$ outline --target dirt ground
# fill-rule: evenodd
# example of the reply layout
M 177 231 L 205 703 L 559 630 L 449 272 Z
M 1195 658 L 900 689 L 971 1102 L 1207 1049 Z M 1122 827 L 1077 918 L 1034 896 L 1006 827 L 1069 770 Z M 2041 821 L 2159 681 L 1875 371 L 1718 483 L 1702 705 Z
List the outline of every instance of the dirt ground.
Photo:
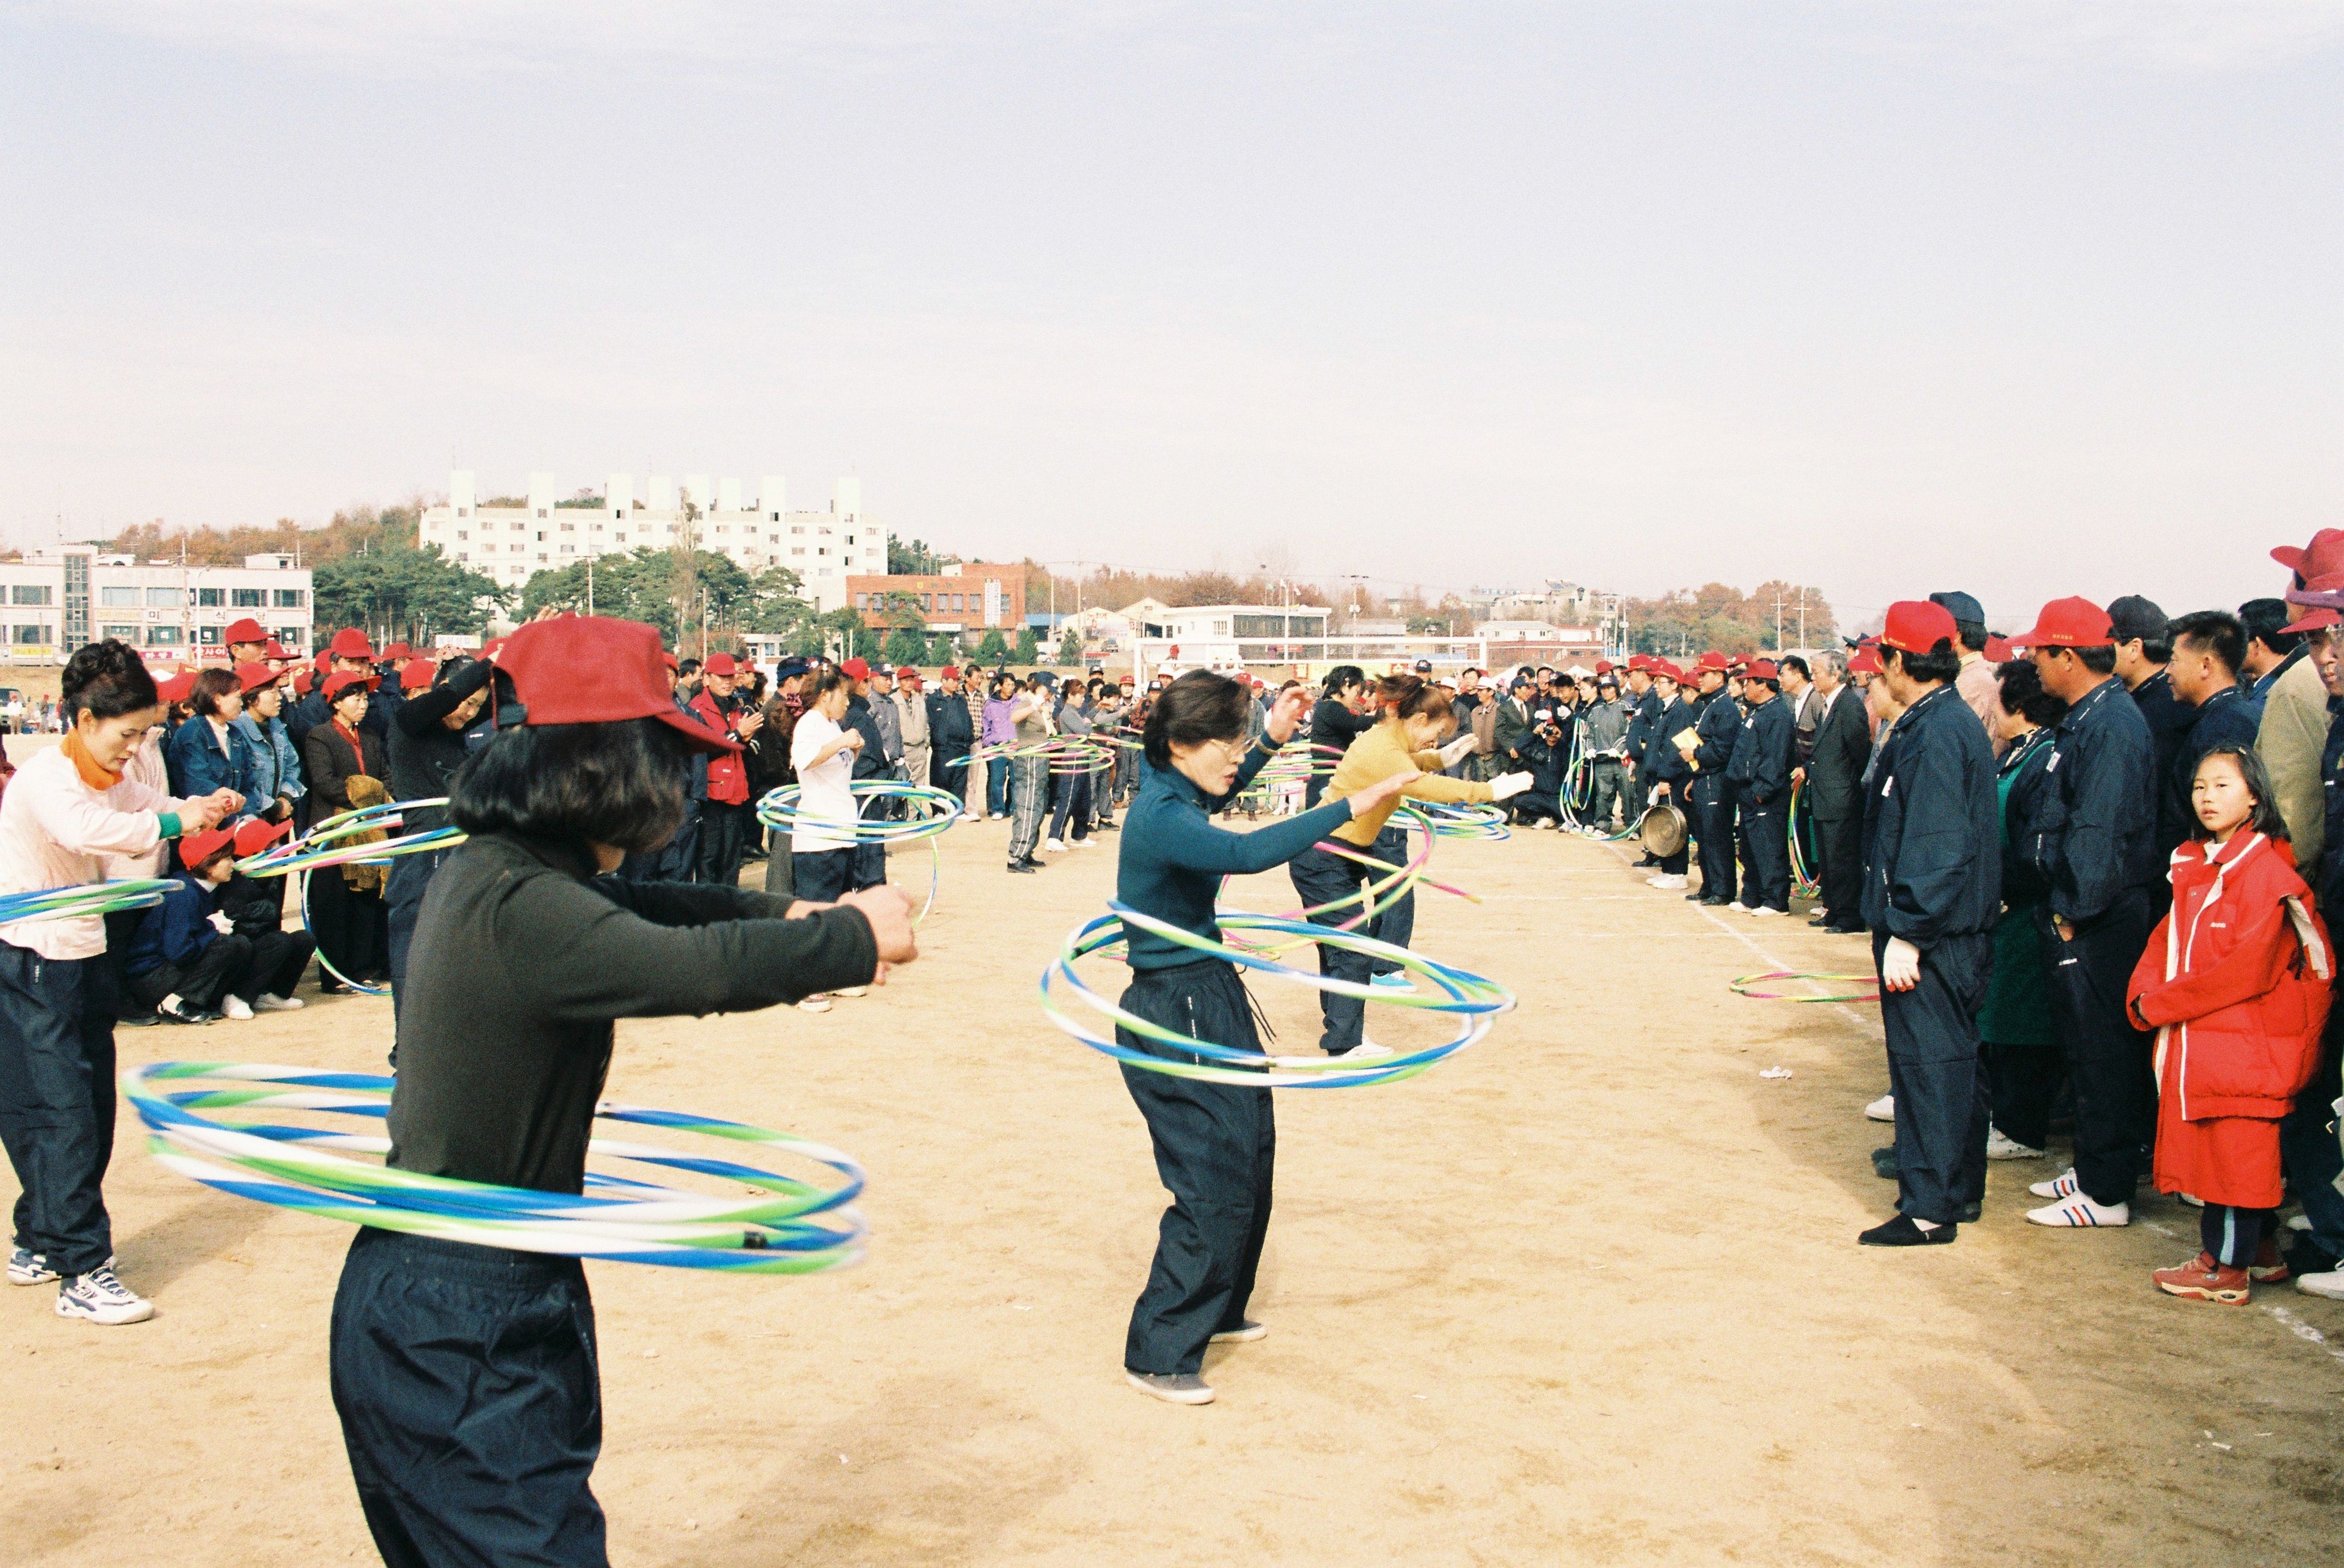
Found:
M 1256 1304 L 1272 1335 L 1207 1361 L 1219 1403 L 1175 1409 L 1124 1387 L 1119 1351 L 1163 1203 L 1141 1123 L 1113 1067 L 1045 1024 L 1035 978 L 1062 934 L 1101 907 L 1113 885 L 1113 847 L 1067 852 L 1039 877 L 1007 877 L 995 822 L 955 829 L 922 959 L 883 990 L 834 1010 L 621 1025 L 612 1097 L 792 1129 L 838 1144 L 868 1163 L 872 1252 L 862 1267 L 809 1280 L 726 1279 L 625 1265 L 590 1266 L 601 1326 L 608 1428 L 596 1482 L 622 1564 L 1756 1563 L 2050 1564 L 2332 1562 L 2344 1485 L 2344 1305 L 2268 1289 L 2243 1310 L 2163 1299 L 2147 1271 L 2195 1252 L 2195 1212 L 2152 1199 L 2129 1231 L 2050 1233 L 2020 1219 L 2054 1161 L 1995 1166 L 1985 1219 L 1945 1249 L 1859 1250 L 1854 1236 L 1891 1211 L 1865 1156 L 1887 1130 L 1860 1115 L 1885 1082 L 1874 1011 L 1743 1000 L 1725 983 L 1753 969 L 1860 967 L 1862 946 L 1789 922 L 1723 917 L 1645 888 L 1614 847 L 1545 834 L 1440 847 L 1435 870 L 1483 901 L 1422 895 L 1416 946 L 1501 979 L 1522 1001 L 1484 1044 L 1410 1083 L 1281 1096 L 1278 1209 Z M 370 1558 L 326 1389 L 326 1319 L 348 1230 L 207 1191 L 156 1166 L 126 1110 L 109 1192 L 124 1276 L 158 1303 L 151 1323 L 103 1330 L 54 1318 L 47 1288 L 0 1293 L 12 1418 L 0 1423 L 0 1557 L 17 1563 L 294 1564 Z M 239 1025 L 123 1032 L 125 1061 L 169 1056 L 379 1068 L 390 1030 L 388 1001 L 349 998 Z M 1308 1048 L 1310 993 L 1258 982 L 1287 1049 Z M 1377 1008 L 1370 1029 L 1394 1044 L 1436 1038 L 1440 1026 Z M 1290 907 L 1282 873 L 1233 890 L 1249 907 Z M 896 874 L 924 882 L 924 849 Z

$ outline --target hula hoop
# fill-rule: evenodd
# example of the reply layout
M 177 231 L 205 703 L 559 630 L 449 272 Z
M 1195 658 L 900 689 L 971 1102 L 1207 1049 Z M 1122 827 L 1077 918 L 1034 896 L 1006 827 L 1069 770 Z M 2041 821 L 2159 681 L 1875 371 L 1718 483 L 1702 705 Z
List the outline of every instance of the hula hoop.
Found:
M 1512 1009 L 1517 998 L 1490 980 L 1372 938 L 1277 916 L 1237 914 L 1217 917 L 1225 926 L 1281 934 L 1390 961 L 1430 987 L 1403 990 L 1337 979 L 1277 963 L 1257 953 L 1205 939 L 1116 903 L 1104 915 L 1074 930 L 1040 978 L 1041 1007 L 1056 1027 L 1099 1053 L 1125 1065 L 1192 1080 L 1249 1087 L 1330 1087 L 1380 1084 L 1414 1077 L 1487 1037 L 1497 1015 Z M 1161 936 L 1184 947 L 1286 982 L 1381 1004 L 1455 1016 L 1459 1033 L 1440 1045 L 1367 1064 L 1349 1063 L 1343 1057 L 1275 1057 L 1235 1049 L 1167 1029 L 1126 1011 L 1086 985 L 1075 970 L 1076 961 L 1124 944 L 1133 927 Z M 1167 1057 L 1121 1046 L 1113 1037 L 1114 1024 L 1187 1055 L 1188 1059 Z M 1061 989 L 1109 1021 L 1106 1033 L 1070 1014 L 1061 1001 Z
M 1793 784 L 1790 794 L 1786 824 L 1787 852 L 1793 896 L 1813 900 L 1821 894 L 1819 874 L 1810 870 L 1812 856 L 1803 850 L 1798 824 L 1800 821 L 1799 804 L 1805 782 L 1802 780 Z
M 0 925 L 80 917 L 155 906 L 176 884 L 174 879 L 140 878 L 114 880 L 22 892 L 0 896 Z
M 900 819 L 866 819 L 860 816 L 851 825 L 825 818 L 801 818 L 798 813 L 799 785 L 782 785 L 760 799 L 755 811 L 759 821 L 767 827 L 793 836 L 802 820 L 809 831 L 827 837 L 849 839 L 856 844 L 892 845 L 930 840 L 931 880 L 925 902 L 912 921 L 915 928 L 933 908 L 940 887 L 941 855 L 934 840 L 956 823 L 966 808 L 953 792 L 904 781 L 869 779 L 850 784 L 850 794 L 863 800 L 898 799 L 910 803 L 919 814 Z
M 603 1102 L 595 1113 L 602 1120 L 702 1133 L 782 1151 L 827 1167 L 843 1179 L 826 1187 L 727 1159 L 686 1155 L 655 1145 L 595 1138 L 589 1153 L 691 1172 L 755 1189 L 754 1199 L 704 1195 L 590 1171 L 582 1196 L 424 1176 L 351 1160 L 334 1150 L 380 1155 L 389 1148 L 388 1138 L 299 1127 L 209 1121 L 197 1112 L 216 1109 L 295 1109 L 382 1118 L 388 1113 L 394 1078 L 278 1066 L 185 1062 L 153 1064 L 123 1072 L 120 1086 L 148 1129 L 147 1149 L 161 1164 L 215 1189 L 321 1217 L 436 1239 L 565 1256 L 749 1273 L 805 1274 L 852 1263 L 861 1256 L 868 1225 L 853 1203 L 864 1188 L 864 1171 L 849 1156 L 810 1140 L 728 1121 Z M 155 1085 L 211 1079 L 212 1087 L 164 1091 Z
M 1803 1004 L 1824 1003 L 1875 1003 L 1880 1000 L 1875 975 L 1848 975 L 1783 971 L 1773 971 L 1742 976 L 1729 982 L 1729 989 L 1752 999 L 1785 1001 Z M 1753 986 L 1786 982 L 1802 982 L 1838 985 L 1860 985 L 1867 987 L 1864 991 L 1814 995 L 1799 995 L 1751 989 Z

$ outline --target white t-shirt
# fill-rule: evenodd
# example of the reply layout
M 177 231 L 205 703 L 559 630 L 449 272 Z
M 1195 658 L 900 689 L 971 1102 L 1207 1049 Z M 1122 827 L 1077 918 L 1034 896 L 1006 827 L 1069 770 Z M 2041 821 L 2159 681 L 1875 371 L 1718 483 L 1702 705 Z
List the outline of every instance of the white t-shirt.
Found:
M 809 824 L 821 822 L 853 824 L 858 817 L 850 784 L 854 752 L 843 748 L 818 765 L 809 765 L 811 759 L 845 733 L 841 726 L 816 710 L 809 710 L 799 719 L 793 734 L 792 763 L 799 779 L 798 820 L 792 835 L 793 853 L 809 854 L 855 847 L 854 838 L 824 835 Z

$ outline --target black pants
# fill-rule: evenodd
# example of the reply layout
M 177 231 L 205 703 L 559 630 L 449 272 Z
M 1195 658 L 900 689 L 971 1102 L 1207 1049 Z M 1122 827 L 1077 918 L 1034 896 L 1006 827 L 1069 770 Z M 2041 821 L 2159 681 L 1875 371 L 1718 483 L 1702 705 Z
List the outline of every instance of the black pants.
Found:
M 111 971 L 102 957 L 58 961 L 0 941 L 0 1137 L 21 1188 L 13 1214 L 13 1244 L 45 1257 L 49 1267 L 68 1277 L 97 1269 L 114 1251 L 101 1184 L 110 1160 L 116 1121 L 114 1030 L 117 1006 Z
M 318 954 L 349 981 L 364 981 L 388 973 L 389 959 L 385 905 L 381 893 L 351 889 L 338 867 L 328 867 L 308 876 L 308 923 Z
M 2339 1040 L 2344 1040 L 2344 1008 L 2331 1008 L 2320 1065 L 2280 1126 L 2280 1149 L 2286 1174 L 2301 1201 L 2314 1243 L 2331 1256 L 2344 1257 L 2344 1196 L 2333 1183 L 2344 1172 L 2344 1145 L 2339 1145 L 2335 1102 L 2344 1090 L 2339 1085 Z
M 1742 902 L 1753 908 L 1763 906 L 1785 913 L 1789 910 L 1790 885 L 1786 819 L 1783 803 L 1779 800 L 1763 805 L 1744 800 L 1739 809 L 1739 829 L 1743 874 Z
M 1275 1148 L 1272 1090 L 1204 1083 L 1127 1066 L 1122 1069 L 1127 1088 L 1148 1124 L 1159 1178 L 1174 1199 L 1160 1221 L 1158 1243 L 1147 1285 L 1135 1306 L 1127 1335 L 1125 1365 L 1135 1372 L 1169 1374 L 1198 1371 L 1209 1336 L 1244 1322 L 1270 1214 Z M 1222 960 L 1204 960 L 1170 968 L 1137 970 L 1120 999 L 1122 1008 L 1153 1023 L 1217 1045 L 1257 1052 L 1261 1048 L 1248 996 L 1233 966 Z M 1117 1028 L 1119 1044 L 1174 1059 L 1197 1060 Z
M 1989 933 L 1946 936 L 1922 951 L 1919 981 L 1910 992 L 1882 991 L 1881 1001 L 1894 1104 L 1894 1144 L 1899 1178 L 1899 1211 L 1933 1223 L 1956 1223 L 1964 1205 L 1982 1199 L 1985 1190 L 1986 1146 L 1992 1112 L 1990 1090 L 1981 1067 L 1977 1017 L 1987 993 L 1992 948 Z M 1883 930 L 1873 934 L 1875 973 L 1890 936 Z
M 1611 757 L 1599 757 L 1591 760 L 1589 803 L 1581 824 L 1611 831 L 1616 810 L 1632 810 L 1621 761 Z
M 1389 875 L 1409 859 L 1406 835 L 1400 829 L 1382 828 L 1368 853 L 1392 868 L 1384 871 L 1317 848 L 1307 850 L 1288 863 L 1289 876 L 1306 909 L 1331 903 Z M 1359 998 L 1321 991 L 1322 1050 L 1330 1055 L 1344 1053 L 1362 1043 L 1366 1003 Z M 1321 944 L 1317 949 L 1320 974 L 1364 985 L 1376 974 L 1397 972 L 1400 966 L 1391 960 Z M 1374 939 L 1406 947 L 1412 937 L 1414 905 L 1412 888 L 1357 931 Z M 1311 916 L 1312 923 L 1333 927 L 1356 919 L 1364 904 L 1355 901 Z
M 844 891 L 856 891 L 885 885 L 887 879 L 886 845 L 881 842 L 858 843 L 848 854 L 850 873 Z
M 844 848 L 815 852 L 796 851 L 792 855 L 793 897 L 814 903 L 834 903 L 850 888 L 856 849 Z
M 2013 1141 L 2038 1150 L 2046 1147 L 2052 1104 L 2064 1071 L 2056 1044 L 1987 1041 L 1984 1047 L 1995 1127 Z
M 2070 941 L 2062 942 L 2051 926 L 2047 905 L 2038 916 L 2038 940 L 2043 943 L 2052 1014 L 2065 1050 L 2075 1095 L 2075 1166 L 2080 1189 L 2097 1204 L 2129 1204 L 2155 1137 L 2156 1089 L 2151 1065 L 2151 1037 L 2132 1027 L 2126 1007 L 2127 985 L 2151 931 L 2153 906 L 2146 889 L 2132 889 Z
M 1716 801 L 1705 798 L 1695 796 L 1695 815 L 1692 825 L 1696 838 L 1703 899 L 1733 902 L 1736 895 L 1734 824 L 1734 809 L 1731 800 Z
M 486 1568 L 490 1564 L 606 1565 L 604 1516 L 589 1486 L 602 1433 L 593 1306 L 578 1260 L 360 1229 L 349 1252 L 335 1298 L 330 1326 L 330 1388 L 361 1506 L 377 1548 L 389 1568 Z
M 798 897 L 794 891 L 794 858 L 791 835 L 780 828 L 770 830 L 768 856 L 764 879 L 764 892 L 785 898 Z
M 166 961 L 154 969 L 129 978 L 131 995 L 150 1009 L 175 993 L 191 1008 L 216 1008 L 237 978 L 249 968 L 253 950 L 250 941 L 234 935 L 219 935 L 185 966 Z
M 1850 928 L 1862 926 L 1861 895 L 1864 870 L 1861 815 L 1837 818 L 1814 818 L 1814 828 L 1820 865 L 1821 895 L 1828 925 Z
M 405 980 L 408 956 L 423 898 L 433 875 L 450 851 L 437 851 L 396 858 L 388 869 L 385 899 L 389 970 L 396 1017 L 399 990 Z M 284 991 L 274 991 L 277 996 L 288 995 Z
M 2207 1203 L 2201 1214 L 2201 1243 L 2206 1252 L 2221 1264 L 2234 1268 L 2246 1268 L 2254 1261 L 2261 1239 L 2276 1221 L 2276 1212 Z
M 708 803 L 702 798 L 688 797 L 685 804 L 685 814 L 666 846 L 660 852 L 656 875 L 651 879 L 690 883 L 695 880 L 698 865 L 698 849 L 702 814 Z
M 1047 837 L 1061 844 L 1068 842 L 1067 830 L 1070 818 L 1073 825 L 1073 839 L 1079 842 L 1088 836 L 1091 820 L 1091 774 L 1087 772 L 1054 774 L 1051 782 L 1053 811 Z
M 745 848 L 746 825 L 753 814 L 753 807 L 744 803 L 736 804 L 710 800 L 702 803 L 696 853 L 694 881 L 722 886 L 737 885 Z

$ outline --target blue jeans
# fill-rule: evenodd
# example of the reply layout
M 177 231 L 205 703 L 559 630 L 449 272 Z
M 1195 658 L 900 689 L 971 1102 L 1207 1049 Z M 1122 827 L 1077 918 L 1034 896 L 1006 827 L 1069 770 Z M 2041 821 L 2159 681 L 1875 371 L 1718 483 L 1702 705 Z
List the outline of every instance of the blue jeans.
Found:
M 1010 760 L 996 756 L 986 762 L 985 798 L 987 814 L 995 816 L 1005 816 L 1009 809 Z

